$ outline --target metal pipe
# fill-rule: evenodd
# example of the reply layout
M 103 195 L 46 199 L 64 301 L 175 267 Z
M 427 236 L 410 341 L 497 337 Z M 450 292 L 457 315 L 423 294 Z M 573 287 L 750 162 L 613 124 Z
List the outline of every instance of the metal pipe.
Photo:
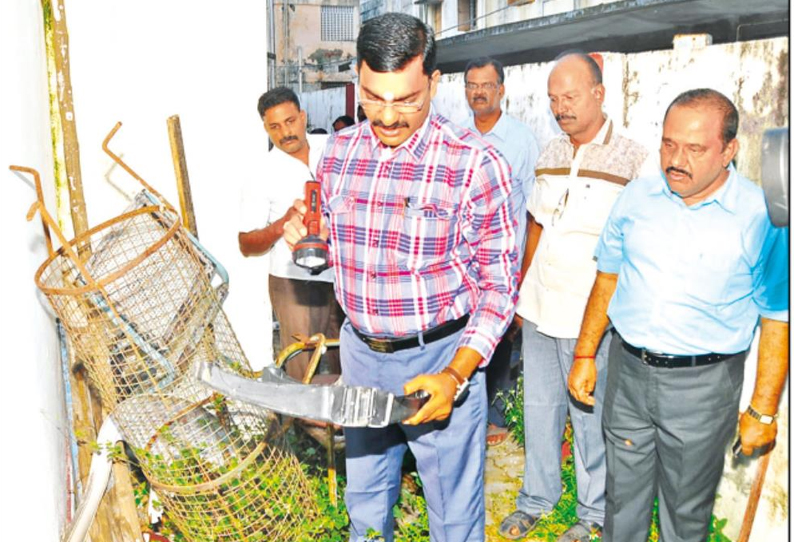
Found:
M 27 167 L 14 165 L 10 165 L 9 170 L 27 173 L 32 175 L 34 179 L 37 201 L 43 206 L 45 205 L 42 187 L 41 184 L 40 175 L 37 170 Z M 54 251 L 51 238 L 50 231 L 43 216 L 41 217 L 48 253 L 51 258 L 54 254 Z
M 83 497 L 77 509 L 74 520 L 69 524 L 62 538 L 62 542 L 82 542 L 86 540 L 88 531 L 93 522 L 98 508 L 109 482 L 112 470 L 111 447 L 123 440 L 121 435 L 111 415 L 105 418 L 97 437 L 98 451 L 94 453 Z

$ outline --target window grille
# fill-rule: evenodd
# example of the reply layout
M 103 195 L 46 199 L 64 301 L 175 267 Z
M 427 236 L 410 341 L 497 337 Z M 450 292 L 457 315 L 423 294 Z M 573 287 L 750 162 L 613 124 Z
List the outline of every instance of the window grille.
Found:
M 355 41 L 354 22 L 355 6 L 321 6 L 321 41 Z

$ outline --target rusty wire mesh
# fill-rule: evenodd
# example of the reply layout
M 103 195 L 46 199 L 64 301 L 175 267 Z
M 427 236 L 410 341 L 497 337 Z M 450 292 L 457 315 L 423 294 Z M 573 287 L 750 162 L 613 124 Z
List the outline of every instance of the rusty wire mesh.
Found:
M 161 498 L 171 518 L 190 541 L 258 541 L 296 540 L 300 523 L 314 515 L 316 509 L 301 466 L 285 442 L 278 418 L 270 412 L 227 398 L 204 388 L 191 377 L 190 369 L 197 360 L 219 362 L 249 377 L 251 369 L 221 307 L 226 285 L 215 262 L 190 239 L 174 212 L 151 204 L 151 197 L 142 191 L 130 210 L 70 241 L 71 253 L 62 247 L 39 268 L 35 279 L 62 321 L 77 359 L 86 365 L 91 383 L 100 391 L 103 408 L 111 413 L 127 443 L 134 451 L 144 473 Z

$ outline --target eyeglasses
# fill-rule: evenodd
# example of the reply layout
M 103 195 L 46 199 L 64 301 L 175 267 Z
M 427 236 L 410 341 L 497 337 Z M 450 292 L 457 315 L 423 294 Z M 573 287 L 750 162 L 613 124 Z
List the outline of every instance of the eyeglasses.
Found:
M 495 90 L 499 87 L 499 83 L 488 82 L 479 84 L 475 83 L 471 83 L 467 82 L 464 87 L 468 90 L 473 91 L 480 89 L 491 91 Z
M 427 101 L 427 97 L 423 100 L 419 102 L 399 101 L 399 102 L 375 100 L 361 98 L 360 88 L 359 90 L 359 103 L 364 110 L 370 113 L 377 113 L 388 107 L 392 107 L 395 112 L 406 114 L 417 113 L 422 109 Z M 428 89 L 430 88 L 430 84 L 428 84 Z
M 569 189 L 566 190 L 561 197 L 556 208 L 555 209 L 552 214 L 552 225 L 556 225 L 560 221 L 567 206 L 569 194 Z

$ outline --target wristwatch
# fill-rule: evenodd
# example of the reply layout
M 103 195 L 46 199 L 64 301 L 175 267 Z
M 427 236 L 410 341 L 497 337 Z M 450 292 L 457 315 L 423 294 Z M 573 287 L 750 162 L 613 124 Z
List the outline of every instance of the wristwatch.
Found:
M 770 415 L 766 414 L 762 414 L 755 410 L 750 403 L 747 408 L 746 413 L 757 420 L 761 423 L 767 425 L 771 425 L 777 418 L 779 414 Z
M 462 377 L 458 371 L 447 365 L 441 372 L 450 375 L 456 383 L 456 393 L 453 400 L 453 404 L 459 404 L 461 402 L 469 388 L 470 383 L 468 379 Z

